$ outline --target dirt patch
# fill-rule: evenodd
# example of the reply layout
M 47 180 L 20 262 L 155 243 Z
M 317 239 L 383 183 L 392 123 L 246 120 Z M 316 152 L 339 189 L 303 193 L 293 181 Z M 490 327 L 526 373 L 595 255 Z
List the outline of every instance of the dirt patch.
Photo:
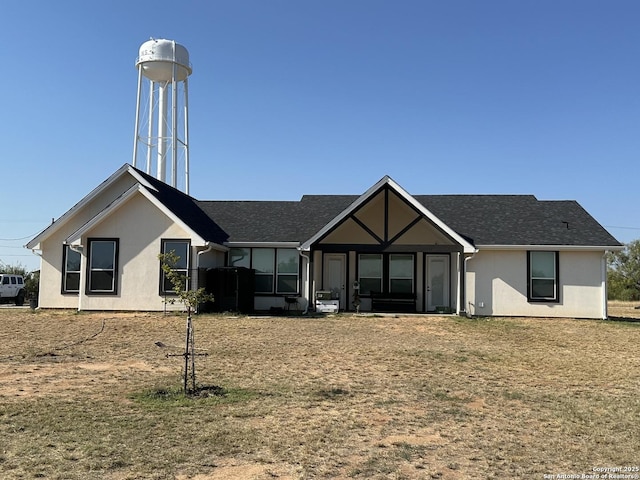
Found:
M 637 463 L 640 368 L 640 331 L 640 311 L 622 303 L 609 306 L 614 321 L 558 319 L 473 319 L 429 316 L 369 317 L 340 315 L 321 318 L 266 318 L 195 316 L 196 347 L 206 355 L 196 361 L 199 384 L 214 386 L 219 394 L 194 398 L 158 394 L 179 390 L 183 360 L 179 355 L 184 337 L 185 317 L 144 314 L 92 314 L 4 309 L 0 313 L 0 469 L 6 479 L 45 478 L 64 480 L 193 479 L 309 479 L 536 478 L 555 473 L 587 474 L 594 465 L 627 465 Z
M 299 473 L 291 466 L 284 464 L 268 464 L 270 465 L 245 463 L 229 460 L 218 463 L 214 468 L 214 472 L 210 474 L 198 474 L 191 476 L 180 474 L 176 475 L 175 480 L 270 480 L 275 478 L 283 480 L 294 480 L 300 478 Z

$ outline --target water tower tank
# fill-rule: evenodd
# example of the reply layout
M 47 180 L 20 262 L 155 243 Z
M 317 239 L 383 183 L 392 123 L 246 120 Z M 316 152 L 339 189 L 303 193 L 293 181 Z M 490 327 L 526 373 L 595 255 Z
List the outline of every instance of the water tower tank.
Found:
M 193 72 L 189 60 L 189 54 L 186 48 L 172 40 L 160 39 L 152 39 L 140 45 L 139 54 L 136 63 L 136 67 L 141 67 L 142 74 L 151 81 L 158 82 L 183 81 Z M 174 77 L 174 63 L 176 68 Z

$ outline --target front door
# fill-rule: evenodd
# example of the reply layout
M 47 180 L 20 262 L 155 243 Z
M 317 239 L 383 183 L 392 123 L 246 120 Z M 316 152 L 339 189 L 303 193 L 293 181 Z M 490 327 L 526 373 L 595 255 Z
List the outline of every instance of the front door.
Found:
M 332 298 L 338 298 L 341 312 L 345 310 L 347 304 L 345 284 L 346 282 L 346 254 L 324 254 L 323 286 L 322 290 L 332 291 Z
M 447 255 L 426 255 L 426 292 L 425 296 L 427 304 L 425 309 L 429 312 L 436 311 L 437 307 L 450 307 L 450 283 L 449 279 L 450 271 L 450 257 Z

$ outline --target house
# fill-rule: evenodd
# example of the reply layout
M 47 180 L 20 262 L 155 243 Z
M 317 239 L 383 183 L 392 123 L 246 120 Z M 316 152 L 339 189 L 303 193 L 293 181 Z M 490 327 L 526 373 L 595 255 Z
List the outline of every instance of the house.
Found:
M 173 251 L 181 258 L 175 268 L 190 276 L 192 288 L 207 286 L 208 273 L 231 268 L 250 273 L 252 310 L 267 311 L 295 302 L 299 310 L 314 310 L 317 291 L 326 292 L 343 311 L 444 312 L 473 315 L 607 318 L 606 253 L 623 247 L 575 201 L 541 201 L 530 195 L 411 195 L 387 175 L 361 195 L 305 195 L 298 201 L 199 201 L 129 165 L 125 164 L 26 245 L 41 255 L 39 303 L 40 308 L 71 308 L 81 310 L 164 310 L 172 287 L 165 279 L 157 255 Z

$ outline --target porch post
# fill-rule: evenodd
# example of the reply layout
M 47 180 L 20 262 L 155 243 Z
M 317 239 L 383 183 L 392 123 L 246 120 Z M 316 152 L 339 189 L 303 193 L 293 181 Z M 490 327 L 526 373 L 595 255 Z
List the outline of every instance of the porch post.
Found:
M 462 273 L 461 264 L 461 254 L 459 250 L 456 255 L 456 268 L 457 286 L 456 315 L 460 314 L 461 295 L 462 291 L 462 284 L 463 286 L 461 271 Z

